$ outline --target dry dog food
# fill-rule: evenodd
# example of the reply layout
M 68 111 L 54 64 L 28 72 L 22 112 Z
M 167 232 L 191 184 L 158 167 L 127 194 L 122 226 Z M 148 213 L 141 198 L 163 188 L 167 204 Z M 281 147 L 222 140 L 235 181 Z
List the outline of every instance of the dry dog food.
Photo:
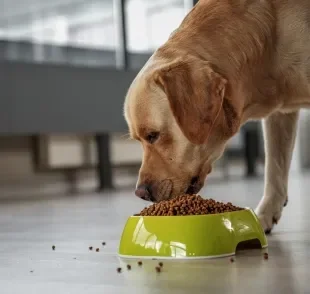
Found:
M 269 257 L 268 253 L 264 253 L 264 258 L 266 261 Z
M 156 272 L 159 273 L 161 272 L 161 267 L 157 266 L 158 267 L 155 267 Z
M 120 267 L 118 267 L 117 270 L 118 273 L 121 273 L 122 272 L 122 268 Z
M 105 246 L 106 244 L 106 242 L 102 242 L 102 245 Z
M 159 265 L 161 267 L 163 267 L 163 262 L 159 262 L 158 266 Z
M 92 245 L 91 247 L 90 245 L 89 250 L 92 251 L 93 249 Z
M 54 244 L 52 247 L 52 250 L 56 250 L 54 249 L 56 248 Z
M 100 249 L 98 248 L 96 248 L 96 252 L 99 252 Z
M 170 200 L 163 201 L 154 204 L 144 209 L 137 215 L 142 216 L 176 216 L 199 215 L 214 214 L 219 213 L 237 211 L 242 210 L 243 208 L 232 205 L 232 203 L 226 203 L 218 202 L 212 199 L 204 199 L 199 195 L 188 195 L 187 194 L 174 198 Z
M 131 270 L 131 265 L 128 264 L 127 267 L 128 270 Z
M 138 266 L 142 266 L 142 261 L 138 261 Z

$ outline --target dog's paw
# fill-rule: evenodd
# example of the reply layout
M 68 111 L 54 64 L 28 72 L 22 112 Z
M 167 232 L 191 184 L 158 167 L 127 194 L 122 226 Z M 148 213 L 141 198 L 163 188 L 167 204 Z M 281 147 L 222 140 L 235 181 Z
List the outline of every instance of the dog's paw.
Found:
M 272 199 L 265 197 L 264 197 L 258 206 L 255 211 L 262 226 L 266 234 L 270 234 L 274 226 L 274 225 L 278 223 L 281 217 L 282 211 L 284 206 L 282 202 L 276 201 L 272 201 Z

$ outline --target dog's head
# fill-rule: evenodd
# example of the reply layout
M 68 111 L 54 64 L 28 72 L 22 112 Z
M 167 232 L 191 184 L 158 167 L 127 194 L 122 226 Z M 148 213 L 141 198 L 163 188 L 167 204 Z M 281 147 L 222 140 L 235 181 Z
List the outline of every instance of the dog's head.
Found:
M 143 69 L 132 84 L 127 95 L 124 108 L 125 116 L 132 137 L 140 141 L 143 147 L 143 159 L 135 194 L 145 200 L 156 202 L 174 197 L 184 193 L 196 193 L 203 187 L 206 177 L 211 171 L 212 165 L 222 154 L 227 141 L 238 131 L 240 124 L 240 115 L 230 96 L 232 91 L 227 80 L 215 71 L 209 63 L 196 59 L 187 57 L 186 60 L 177 60 L 161 65 L 162 62 L 156 62 Z

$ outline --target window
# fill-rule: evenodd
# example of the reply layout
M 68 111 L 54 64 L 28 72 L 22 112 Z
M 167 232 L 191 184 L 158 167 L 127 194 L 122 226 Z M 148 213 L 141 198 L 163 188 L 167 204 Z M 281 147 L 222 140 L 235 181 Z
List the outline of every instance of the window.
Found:
M 146 0 L 128 0 L 126 8 L 128 44 L 128 50 L 131 52 L 148 52 L 153 51 L 167 40 L 172 31 L 177 28 L 183 19 L 186 12 L 184 0 L 154 0 L 150 1 Z
M 11 0 L 10 4 L 4 13 L 0 14 L 0 30 L 2 38 L 12 40 L 30 41 L 39 44 L 66 45 L 79 47 L 96 48 L 115 48 L 115 36 L 113 6 L 113 0 L 75 0 L 59 1 L 23 0 L 23 10 L 13 8 L 19 6 L 20 1 L 16 0 Z

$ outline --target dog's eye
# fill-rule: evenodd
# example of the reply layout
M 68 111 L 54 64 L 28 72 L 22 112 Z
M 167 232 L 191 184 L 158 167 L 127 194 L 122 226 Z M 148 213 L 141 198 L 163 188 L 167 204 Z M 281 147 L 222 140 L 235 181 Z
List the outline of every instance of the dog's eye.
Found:
M 146 136 L 145 140 L 146 138 L 146 141 L 150 143 L 151 144 L 152 144 L 158 139 L 159 135 L 159 133 L 157 132 L 151 132 Z

